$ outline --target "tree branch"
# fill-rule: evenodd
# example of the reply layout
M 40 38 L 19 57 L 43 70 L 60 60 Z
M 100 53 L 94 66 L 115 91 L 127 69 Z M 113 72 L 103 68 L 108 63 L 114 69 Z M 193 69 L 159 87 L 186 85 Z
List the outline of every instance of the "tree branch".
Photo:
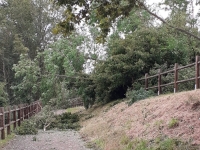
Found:
M 145 10 L 151 15 L 153 16 L 165 24 L 169 27 L 181 32 L 193 37 L 198 40 L 200 40 L 200 37 L 197 36 L 181 28 L 176 27 L 168 23 L 162 18 L 157 15 L 149 10 L 145 5 L 144 3 L 139 1 L 140 0 L 137 0 L 137 1 L 139 5 L 140 6 Z

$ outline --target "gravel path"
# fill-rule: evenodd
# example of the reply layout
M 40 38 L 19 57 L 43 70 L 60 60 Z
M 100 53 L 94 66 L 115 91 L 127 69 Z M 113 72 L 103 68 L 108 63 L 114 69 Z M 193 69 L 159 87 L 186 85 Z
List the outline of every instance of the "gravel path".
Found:
M 41 130 L 40 130 L 37 135 L 33 135 L 17 136 L 6 145 L 2 150 L 92 150 L 87 148 L 83 145 L 85 144 L 82 140 L 78 132 L 71 130 L 64 131 L 50 130 L 45 132 Z

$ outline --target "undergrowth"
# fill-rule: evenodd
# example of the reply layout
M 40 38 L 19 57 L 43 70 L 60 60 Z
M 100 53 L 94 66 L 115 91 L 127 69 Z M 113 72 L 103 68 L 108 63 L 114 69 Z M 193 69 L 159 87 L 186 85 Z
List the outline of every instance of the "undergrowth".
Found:
M 165 137 L 157 137 L 156 139 L 147 141 L 147 140 L 142 139 L 138 139 L 132 140 L 127 137 L 123 137 L 121 143 L 123 146 L 124 144 L 124 149 L 122 150 L 196 150 L 200 149 L 196 146 L 194 146 L 187 142 L 183 142 L 179 140 Z
M 77 114 L 73 114 L 70 112 L 65 112 L 67 113 L 63 113 L 62 115 L 55 116 L 56 119 L 55 120 L 50 127 L 51 128 L 67 129 L 75 129 L 75 130 L 81 127 L 80 126 L 78 123 L 79 119 L 79 116 Z
M 145 99 L 152 96 L 155 96 L 154 92 L 151 90 L 147 91 L 143 88 L 138 89 L 140 90 L 132 90 L 128 89 L 126 93 L 126 97 L 131 100 L 128 102 L 128 104 L 129 106 L 133 104 L 134 102 Z
M 69 112 L 67 112 L 57 116 L 56 115 L 50 117 L 54 118 L 48 127 L 48 129 L 54 129 L 52 128 L 63 129 L 75 129 L 75 130 L 80 128 L 80 126 L 78 122 L 79 120 L 79 116 L 77 114 L 73 114 Z M 24 120 L 21 125 L 21 126 L 16 129 L 15 133 L 21 135 L 31 134 L 34 135 L 38 133 L 38 129 L 43 129 L 44 125 L 44 119 L 46 119 L 47 118 L 43 118 L 36 116 L 34 116 L 34 117 L 28 120 Z
M 29 134 L 30 135 L 34 135 L 38 133 L 38 131 L 35 124 L 32 120 L 25 120 L 20 124 L 22 125 L 15 130 L 16 134 L 21 135 L 25 135 Z

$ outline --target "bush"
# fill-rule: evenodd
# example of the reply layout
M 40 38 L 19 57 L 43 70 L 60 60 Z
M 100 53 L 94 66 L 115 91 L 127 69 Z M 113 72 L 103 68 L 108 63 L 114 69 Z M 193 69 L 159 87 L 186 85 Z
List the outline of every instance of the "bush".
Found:
M 48 105 L 47 105 L 41 110 L 43 111 L 39 112 L 35 117 L 34 115 L 34 121 L 37 126 L 37 128 L 46 130 L 47 129 L 51 129 L 55 128 L 62 129 L 75 129 L 79 128 L 79 123 L 78 125 L 79 117 L 77 114 L 72 114 L 71 112 L 67 112 L 60 115 L 55 115 L 52 107 Z
M 37 130 L 35 125 L 33 121 L 31 120 L 24 120 L 19 128 L 16 129 L 16 134 L 21 135 L 34 135 L 38 133 L 38 130 Z
M 155 95 L 153 91 L 149 90 L 149 91 L 144 90 L 146 89 L 141 88 L 138 90 L 132 90 L 128 89 L 126 93 L 126 97 L 130 99 L 131 99 L 128 103 L 128 105 L 130 105 L 139 100 L 141 100 Z
M 73 114 L 69 112 L 65 113 L 61 115 L 56 116 L 56 121 L 52 123 L 51 127 L 53 128 L 66 129 L 76 129 L 80 127 L 78 123 L 77 123 L 79 120 L 79 116 L 77 114 Z

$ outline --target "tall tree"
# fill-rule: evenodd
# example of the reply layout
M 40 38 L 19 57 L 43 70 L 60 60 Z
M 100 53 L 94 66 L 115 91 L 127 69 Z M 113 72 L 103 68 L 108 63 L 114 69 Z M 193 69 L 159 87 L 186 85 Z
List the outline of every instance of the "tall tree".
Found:
M 56 22 L 54 16 L 57 12 L 55 7 L 52 7 L 52 3 L 47 0 L 14 0 L 16 1 L 10 0 L 5 0 L 0 6 L 0 54 L 0 80 L 5 83 L 6 89 L 9 95 L 9 99 L 13 99 L 13 94 L 10 88 L 13 84 L 19 82 L 14 79 L 14 71 L 12 70 L 13 64 L 17 64 L 19 60 L 20 54 L 26 54 L 27 52 L 29 58 L 33 59 L 37 56 L 37 52 L 40 52 L 44 50 L 48 43 L 54 40 L 53 35 L 51 32 L 53 24 Z M 42 67 L 43 62 L 41 57 L 40 62 L 40 66 Z
M 26 55 L 22 55 L 18 64 L 14 66 L 16 80 L 18 78 L 20 82 L 16 85 L 12 87 L 14 89 L 17 101 L 30 102 L 36 99 L 41 99 L 45 104 L 51 101 L 57 102 L 66 100 L 65 94 L 74 87 L 72 86 L 76 80 L 77 75 L 81 73 L 83 69 L 84 58 L 82 53 L 77 50 L 77 46 L 81 45 L 82 40 L 83 42 L 83 36 L 72 35 L 67 39 L 61 39 L 53 43 L 46 49 L 42 52 L 38 53 L 38 55 L 33 61 Z M 39 64 L 39 62 L 41 55 L 44 59 L 44 70 L 42 73 Z

